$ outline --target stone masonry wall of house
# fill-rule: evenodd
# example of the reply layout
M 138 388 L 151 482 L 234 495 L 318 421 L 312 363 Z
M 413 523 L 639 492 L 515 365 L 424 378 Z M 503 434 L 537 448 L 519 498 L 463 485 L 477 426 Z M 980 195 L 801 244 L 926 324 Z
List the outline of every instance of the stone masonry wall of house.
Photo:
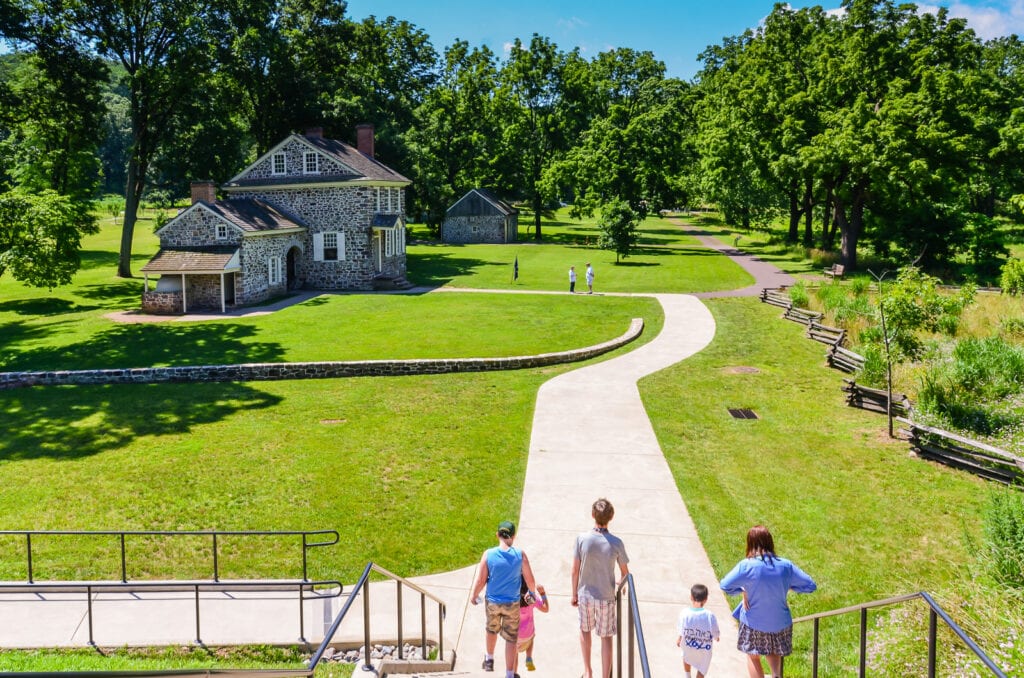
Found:
M 221 275 L 190 275 L 185 278 L 187 286 L 185 300 L 189 311 L 206 310 L 219 312 L 221 308 Z
M 352 361 L 339 362 L 275 363 L 92 370 L 0 373 L 0 390 L 31 386 L 116 384 L 123 383 L 165 383 L 285 380 L 373 376 L 401 376 L 525 369 L 586 360 L 603 354 L 634 341 L 643 332 L 643 319 L 634 319 L 626 333 L 612 340 L 592 346 L 560 352 L 520 357 L 444 359 Z
M 297 216 L 308 226 L 308 231 L 303 237 L 303 245 L 306 256 L 302 257 L 297 274 L 306 287 L 314 289 L 345 289 L 370 290 L 376 270 L 371 244 L 371 219 L 376 210 L 376 195 L 373 187 L 319 187 L 311 186 L 307 188 L 236 192 L 232 197 L 245 198 L 259 198 Z M 344 261 L 313 261 L 313 233 L 337 231 L 344 234 L 345 248 Z M 405 275 L 405 254 L 386 259 L 385 271 L 395 270 L 394 274 Z
M 232 225 L 228 225 L 226 239 L 217 240 L 216 235 L 216 225 L 227 223 L 200 205 L 180 217 L 159 232 L 161 247 L 169 249 L 194 247 L 223 246 L 221 247 L 238 246 L 242 243 L 242 235 L 238 228 Z
M 501 244 L 505 243 L 505 216 L 500 215 L 447 217 L 444 221 L 442 240 L 447 243 L 478 243 Z
M 248 236 L 243 242 L 240 254 L 241 281 L 236 300 L 239 305 L 253 304 L 287 293 L 287 253 L 291 246 L 296 246 L 301 250 L 305 250 L 304 234 L 291 233 L 279 235 L 268 235 Z M 281 273 L 279 282 L 271 285 L 269 281 L 270 271 L 270 261 L 271 257 L 278 257 Z M 302 280 L 301 271 L 295 271 L 298 278 Z
M 147 292 L 143 292 L 141 309 L 143 313 L 159 315 L 174 315 L 182 313 L 182 296 L 180 292 L 162 292 L 151 291 Z
M 284 152 L 286 159 L 286 170 L 284 175 L 272 173 L 273 154 L 269 155 L 266 159 L 250 168 L 244 175 L 247 179 L 279 178 L 283 176 L 311 176 L 330 177 L 351 176 L 351 171 L 340 164 L 319 153 L 319 173 L 312 175 L 304 173 L 304 153 L 313 152 L 314 149 L 297 140 L 293 139 L 277 152 Z

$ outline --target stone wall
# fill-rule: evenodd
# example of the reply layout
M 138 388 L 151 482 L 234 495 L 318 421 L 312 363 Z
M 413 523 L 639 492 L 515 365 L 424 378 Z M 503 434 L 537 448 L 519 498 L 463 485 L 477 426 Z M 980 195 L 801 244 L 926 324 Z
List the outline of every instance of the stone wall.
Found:
M 491 215 L 487 216 L 470 216 L 448 217 L 444 220 L 442 228 L 442 242 L 461 244 L 474 243 L 504 244 L 506 242 L 505 235 L 505 217 L 501 215 Z
M 192 208 L 187 213 L 177 218 L 170 224 L 162 229 L 159 233 L 161 247 L 168 249 L 218 246 L 219 247 L 238 247 L 242 241 L 242 235 L 239 229 L 232 224 L 228 224 L 226 239 L 216 239 L 216 225 L 228 223 L 200 205 Z
M 144 313 L 160 315 L 176 315 L 182 313 L 182 296 L 180 292 L 159 292 L 151 291 L 149 292 L 143 292 L 142 298 L 141 309 Z
M 403 360 L 387 360 L 252 364 L 62 371 L 0 373 L 0 390 L 31 386 L 147 383 L 218 382 L 310 379 L 370 376 L 400 376 L 526 369 L 590 359 L 634 341 L 643 331 L 643 319 L 634 319 L 626 333 L 617 338 L 597 345 L 561 352 L 519 357 Z

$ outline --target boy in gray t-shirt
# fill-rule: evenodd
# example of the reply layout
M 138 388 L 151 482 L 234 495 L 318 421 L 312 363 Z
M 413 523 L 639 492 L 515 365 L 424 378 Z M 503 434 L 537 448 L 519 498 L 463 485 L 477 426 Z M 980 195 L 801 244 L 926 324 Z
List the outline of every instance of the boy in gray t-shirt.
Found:
M 578 607 L 581 633 L 580 640 L 584 666 L 584 677 L 592 677 L 591 660 L 591 630 L 601 639 L 602 678 L 610 677 L 612 653 L 612 639 L 616 632 L 615 611 L 615 567 L 617 563 L 623 580 L 628 574 L 628 559 L 623 542 L 608 531 L 608 524 L 614 515 L 614 508 L 607 499 L 601 498 L 593 503 L 592 514 L 595 524 L 593 529 L 578 536 L 575 543 L 572 576 L 572 605 Z

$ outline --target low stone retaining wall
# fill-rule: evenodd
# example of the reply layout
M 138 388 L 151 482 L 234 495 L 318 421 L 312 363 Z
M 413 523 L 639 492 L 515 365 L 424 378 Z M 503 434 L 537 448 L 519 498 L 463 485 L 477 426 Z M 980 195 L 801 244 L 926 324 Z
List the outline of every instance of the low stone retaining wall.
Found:
M 0 373 L 0 389 L 34 386 L 217 382 L 285 380 L 375 376 L 400 376 L 525 369 L 588 360 L 634 341 L 643 332 L 643 319 L 632 319 L 629 330 L 619 337 L 597 345 L 560 352 L 518 357 L 488 358 L 342 361 L 287 363 L 261 363 L 225 365 L 63 371 L 9 372 Z

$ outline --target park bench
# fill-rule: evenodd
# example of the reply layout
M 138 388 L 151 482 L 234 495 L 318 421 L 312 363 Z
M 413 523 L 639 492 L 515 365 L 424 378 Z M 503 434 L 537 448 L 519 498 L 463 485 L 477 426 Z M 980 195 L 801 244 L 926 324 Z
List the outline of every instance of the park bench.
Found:
M 845 265 L 836 263 L 831 266 L 831 267 L 823 269 L 823 275 L 835 279 L 843 277 L 845 270 Z

